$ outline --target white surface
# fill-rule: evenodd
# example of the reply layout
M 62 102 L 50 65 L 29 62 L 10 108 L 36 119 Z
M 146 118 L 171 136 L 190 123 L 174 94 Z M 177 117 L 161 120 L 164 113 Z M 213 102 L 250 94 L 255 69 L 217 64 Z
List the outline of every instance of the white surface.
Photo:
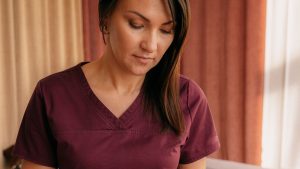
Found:
M 264 169 L 258 166 L 250 165 L 236 162 L 224 160 L 212 159 L 208 158 L 206 161 L 207 169 Z

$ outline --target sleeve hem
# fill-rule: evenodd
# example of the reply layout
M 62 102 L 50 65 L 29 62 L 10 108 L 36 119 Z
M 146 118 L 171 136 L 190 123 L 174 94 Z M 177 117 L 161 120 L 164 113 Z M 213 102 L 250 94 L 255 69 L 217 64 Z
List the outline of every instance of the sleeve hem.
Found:
M 58 168 L 57 165 L 51 162 L 42 160 L 38 160 L 31 157 L 27 155 L 25 154 L 27 153 L 18 152 L 14 151 L 13 154 L 21 159 L 32 162 L 36 164 L 45 166 L 47 167 Z
M 212 146 L 203 153 L 204 152 L 200 153 L 196 153 L 193 155 L 185 159 L 180 160 L 180 162 L 178 163 L 183 164 L 188 164 L 194 162 L 203 158 L 211 154 L 216 151 L 220 148 L 220 145 L 218 141 L 217 141 L 213 144 L 212 145 Z

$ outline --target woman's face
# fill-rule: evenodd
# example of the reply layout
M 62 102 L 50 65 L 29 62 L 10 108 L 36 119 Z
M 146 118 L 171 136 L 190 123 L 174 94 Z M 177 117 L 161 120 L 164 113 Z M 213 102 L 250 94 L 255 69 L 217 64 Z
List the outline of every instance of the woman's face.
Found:
M 119 0 L 116 7 L 107 22 L 109 34 L 106 37 L 107 47 L 109 58 L 113 60 L 116 63 L 114 65 L 121 69 L 124 72 L 136 75 L 144 75 L 159 62 L 173 40 L 174 34 L 174 25 L 171 13 L 168 4 L 167 0 Z

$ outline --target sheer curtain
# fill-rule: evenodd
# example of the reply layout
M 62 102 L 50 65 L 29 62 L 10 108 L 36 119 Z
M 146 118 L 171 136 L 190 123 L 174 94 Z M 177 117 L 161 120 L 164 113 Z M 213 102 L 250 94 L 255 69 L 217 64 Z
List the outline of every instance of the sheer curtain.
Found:
M 66 68 L 77 63 L 83 59 L 82 6 L 81 0 L 22 0 L 18 1 L 10 0 L 1 0 L 0 5 L 0 85 L 0 143 L 1 151 L 11 145 L 15 142 L 17 132 L 26 106 L 34 88 L 38 80 L 49 74 Z M 3 157 L 1 154 L 0 164 L 0 168 L 4 168 L 3 163 Z
M 265 83 L 263 129 L 263 143 L 262 166 L 267 168 L 282 169 L 300 169 L 300 137 L 299 133 L 300 125 L 300 45 L 300 19 L 300 0 L 280 0 L 282 1 L 268 0 L 267 21 L 267 43 L 266 58 Z

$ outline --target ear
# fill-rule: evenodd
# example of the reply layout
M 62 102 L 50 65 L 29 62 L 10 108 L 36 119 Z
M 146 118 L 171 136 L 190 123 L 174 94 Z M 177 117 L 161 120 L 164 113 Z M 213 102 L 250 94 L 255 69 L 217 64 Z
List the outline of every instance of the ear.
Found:
M 108 19 L 105 19 L 103 26 L 101 29 L 102 37 L 105 45 L 106 44 L 107 44 L 108 41 L 109 43 L 109 26 L 108 28 L 109 23 Z
M 109 18 L 108 18 L 104 20 L 104 23 L 103 30 L 102 30 L 104 34 L 109 34 L 110 20 Z

